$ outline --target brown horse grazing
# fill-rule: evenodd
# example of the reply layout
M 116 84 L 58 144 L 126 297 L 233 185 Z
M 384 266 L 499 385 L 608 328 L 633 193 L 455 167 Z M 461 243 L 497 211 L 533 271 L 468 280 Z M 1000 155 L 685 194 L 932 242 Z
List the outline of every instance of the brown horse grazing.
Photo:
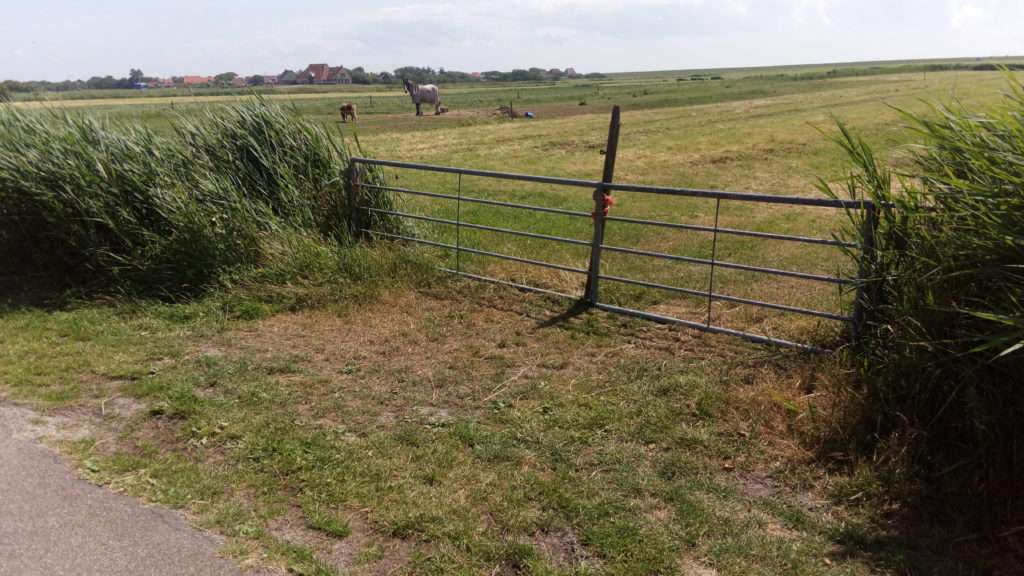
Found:
M 347 122 L 350 117 L 353 122 L 358 121 L 357 110 L 357 106 L 351 103 L 347 103 L 343 105 L 339 108 L 343 124 Z

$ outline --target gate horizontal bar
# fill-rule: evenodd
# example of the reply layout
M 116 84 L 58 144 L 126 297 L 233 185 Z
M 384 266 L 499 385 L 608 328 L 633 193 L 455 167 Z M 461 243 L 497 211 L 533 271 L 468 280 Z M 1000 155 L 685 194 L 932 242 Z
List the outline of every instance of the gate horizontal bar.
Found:
M 701 298 L 747 305 L 826 319 L 841 322 L 850 322 L 853 318 L 823 311 L 773 303 L 721 294 L 684 288 L 622 277 L 601 275 L 599 279 L 656 289 L 663 290 Z
M 718 228 L 717 232 L 721 234 L 798 242 L 812 244 L 856 248 L 857 244 L 843 241 L 773 233 L 724 228 Z M 655 226 L 712 233 L 716 232 L 716 228 L 709 226 L 695 225 L 634 218 L 613 216 L 607 216 L 606 220 L 626 223 Z
M 836 208 L 862 209 L 873 202 L 857 200 L 846 200 L 797 196 L 788 196 L 764 194 L 741 192 L 732 192 L 687 188 L 680 188 L 620 183 L 607 183 L 605 189 L 612 191 L 645 193 L 675 196 L 754 202 L 763 203 Z
M 370 212 L 384 214 L 400 217 L 474 229 L 501 233 L 518 236 L 564 243 L 589 247 L 591 243 L 586 241 L 561 237 L 528 232 L 457 221 L 395 211 L 371 208 L 364 208 Z
M 767 344 L 818 353 L 827 353 L 828 351 L 815 347 L 790 341 L 746 332 L 717 326 L 709 326 L 705 324 L 637 310 L 597 302 L 594 307 L 601 310 L 630 316 L 663 324 L 678 325 L 706 332 L 728 335 L 744 339 L 759 344 Z
M 719 228 L 718 232 L 724 234 L 813 244 L 855 248 L 858 244 L 836 240 L 725 228 Z M 483 199 L 463 196 L 460 201 L 489 205 L 545 212 L 580 217 L 591 217 L 590 213 L 585 212 L 500 201 Z M 714 227 L 616 216 L 607 216 L 605 220 L 627 223 L 713 233 Z M 363 184 L 367 188 L 378 190 L 458 201 L 460 197 L 453 195 L 415 190 L 405 188 Z
M 739 192 L 729 192 L 697 189 L 615 183 L 603 183 L 595 181 L 500 172 L 433 165 L 427 164 L 352 157 L 351 162 L 371 165 L 443 173 L 459 174 L 500 179 L 590 188 L 601 188 L 611 191 L 634 192 L 678 196 L 795 205 L 840 208 L 862 209 L 873 203 L 866 200 L 847 200 L 793 196 L 784 196 Z
M 412 237 L 382 232 L 369 229 L 361 229 L 361 231 L 374 235 L 396 240 L 400 240 L 412 242 L 418 244 L 441 248 L 447 249 L 458 250 L 457 246 L 450 244 L 433 241 Z
M 555 291 L 545 289 L 490 277 L 467 273 L 442 267 L 438 270 L 462 277 L 475 280 L 514 288 L 572 300 L 579 300 L 581 296 L 574 296 Z
M 466 247 L 461 247 L 450 244 L 424 240 L 413 237 L 370 230 L 371 229 L 364 229 L 361 231 L 386 238 L 406 241 L 443 248 L 479 255 L 501 259 L 536 266 L 579 274 L 587 274 L 587 270 L 568 266 L 514 256 Z
M 364 187 L 378 190 L 389 191 L 422 196 L 474 203 L 552 213 L 556 214 L 580 217 L 591 217 L 591 214 L 587 212 L 562 209 L 515 203 L 462 196 L 461 199 L 459 196 L 414 190 L 410 189 L 363 184 Z
M 711 266 L 787 277 L 818 282 L 845 285 L 851 285 L 857 282 L 850 279 L 799 272 L 735 263 L 662 253 L 636 249 L 603 245 L 604 249 L 613 252 L 658 258 L 695 264 Z
M 600 182 L 565 178 L 531 175 L 461 168 L 415 163 L 353 157 L 350 161 L 362 164 L 433 172 L 446 173 L 510 180 L 589 188 L 595 188 L 599 186 Z

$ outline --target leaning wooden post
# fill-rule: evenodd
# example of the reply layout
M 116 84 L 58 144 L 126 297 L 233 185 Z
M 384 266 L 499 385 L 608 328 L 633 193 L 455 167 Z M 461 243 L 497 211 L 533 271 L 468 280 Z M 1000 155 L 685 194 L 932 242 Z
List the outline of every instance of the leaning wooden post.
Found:
M 620 129 L 620 109 L 617 105 L 613 107 L 608 136 L 603 173 L 601 184 L 594 190 L 593 236 L 587 282 L 585 292 L 585 301 L 592 306 L 599 303 L 599 288 L 601 255 L 604 239 L 605 221 L 612 193 L 604 186 L 613 182 Z

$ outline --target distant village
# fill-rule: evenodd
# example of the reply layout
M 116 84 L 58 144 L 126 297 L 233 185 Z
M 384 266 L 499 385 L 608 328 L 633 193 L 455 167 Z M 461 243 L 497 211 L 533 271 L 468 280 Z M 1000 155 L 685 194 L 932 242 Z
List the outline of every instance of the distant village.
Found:
M 81 90 L 145 89 L 162 88 L 239 88 L 269 85 L 296 85 L 395 84 L 406 78 L 421 83 L 492 82 L 536 82 L 583 78 L 597 79 L 606 77 L 599 73 L 580 74 L 573 67 L 545 69 L 538 68 L 516 69 L 509 72 L 497 71 L 474 72 L 470 73 L 439 68 L 407 66 L 391 71 L 371 72 L 359 67 L 332 66 L 326 63 L 314 63 L 300 70 L 287 69 L 280 73 L 245 76 L 230 72 L 210 76 L 189 75 L 160 78 L 147 76 L 141 69 L 132 69 L 127 77 L 94 76 L 86 80 L 34 81 L 3 80 L 0 84 L 0 101 L 10 98 L 12 93 L 61 92 Z
M 132 84 L 136 88 L 212 87 L 240 87 L 270 85 L 330 85 L 359 84 L 390 84 L 401 78 L 423 81 L 538 81 L 583 78 L 573 67 L 563 69 L 546 69 L 533 68 L 504 72 L 496 71 L 468 73 L 412 67 L 401 68 L 393 72 L 371 73 L 360 67 L 349 69 L 343 66 L 331 66 L 326 63 L 316 63 L 298 71 L 287 69 L 278 74 L 262 74 L 245 76 L 229 73 L 212 76 L 189 75 L 165 78 L 146 78 Z M 592 74 L 586 76 L 593 77 L 601 75 Z
M 314 63 L 300 70 L 287 69 L 280 73 L 245 76 L 230 72 L 210 76 L 188 75 L 162 78 L 146 76 L 141 69 L 131 69 L 127 77 L 94 76 L 86 80 L 42 81 L 27 81 L 5 80 L 0 83 L 0 101 L 8 99 L 12 93 L 61 92 L 80 90 L 146 89 L 165 88 L 239 88 L 269 85 L 331 85 L 364 84 L 386 85 L 395 84 L 407 79 L 420 83 L 493 82 L 538 82 L 580 78 L 597 79 L 606 77 L 598 73 L 579 74 L 573 67 L 545 69 L 540 68 L 516 69 L 509 72 L 497 71 L 474 72 L 470 73 L 439 68 L 407 66 L 391 71 L 371 72 L 359 67 L 332 66 L 326 63 Z

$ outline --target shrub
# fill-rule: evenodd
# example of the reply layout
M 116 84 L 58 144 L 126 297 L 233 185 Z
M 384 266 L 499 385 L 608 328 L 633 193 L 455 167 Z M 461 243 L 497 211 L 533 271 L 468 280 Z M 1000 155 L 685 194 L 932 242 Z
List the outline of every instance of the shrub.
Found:
M 877 160 L 869 146 L 842 125 L 839 141 L 857 168 L 846 181 L 844 194 L 857 198 L 868 198 L 879 204 L 875 252 L 861 262 L 872 278 L 866 287 L 865 324 L 859 357 L 872 429 L 882 439 L 909 438 L 910 462 L 930 485 L 936 494 L 959 495 L 978 512 L 1008 514 L 1021 512 L 1020 489 L 1024 476 L 1024 354 L 1024 91 L 1015 83 L 1004 107 L 984 114 L 971 112 L 959 106 L 935 108 L 929 116 L 903 115 L 921 140 L 908 173 L 895 174 Z M 865 230 L 862 216 L 851 214 L 850 234 L 857 237 Z M 838 195 L 823 182 L 823 190 Z
M 348 243 L 350 209 L 344 187 L 349 154 L 320 129 L 261 101 L 219 108 L 196 120 L 178 120 L 175 139 L 162 138 L 143 128 L 107 124 L 90 117 L 61 113 L 29 113 L 7 107 L 0 109 L 0 258 L 6 265 L 5 274 L 39 274 L 61 279 L 64 286 L 109 289 L 155 294 L 189 293 L 204 289 L 230 269 L 258 265 L 264 257 L 270 236 L 296 230 L 314 234 L 324 242 Z M 364 189 L 362 202 L 378 207 L 389 206 L 388 197 Z M 378 220 L 375 224 L 388 226 L 390 221 Z
M 263 105 L 244 105 L 210 110 L 198 119 L 180 121 L 177 131 L 184 143 L 190 169 L 201 174 L 215 174 L 228 178 L 235 189 L 250 201 L 269 207 L 276 216 L 300 228 L 318 231 L 326 237 L 347 238 L 347 213 L 343 174 L 348 165 L 347 156 L 324 131 L 307 122 L 295 121 L 280 108 Z

